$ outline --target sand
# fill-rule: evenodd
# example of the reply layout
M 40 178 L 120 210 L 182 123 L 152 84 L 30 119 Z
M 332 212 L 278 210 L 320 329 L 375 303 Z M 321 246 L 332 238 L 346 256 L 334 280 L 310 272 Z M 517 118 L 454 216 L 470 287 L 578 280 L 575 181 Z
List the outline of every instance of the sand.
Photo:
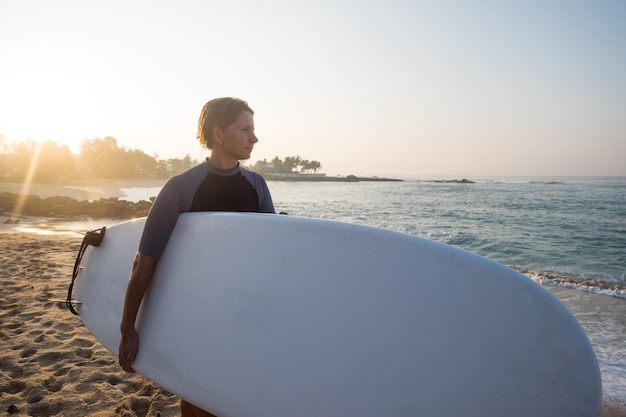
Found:
M 117 364 L 116 357 L 106 350 L 89 332 L 77 316 L 72 315 L 63 304 L 52 300 L 65 298 L 75 255 L 82 239 L 77 235 L 49 235 L 43 236 L 27 233 L 18 233 L 4 230 L 0 232 L 0 398 L 2 411 L 19 409 L 12 415 L 23 416 L 163 416 L 179 416 L 179 399 L 140 375 L 125 373 Z
M 2 409 L 20 409 L 12 415 L 23 416 L 159 416 L 166 417 L 179 415 L 179 399 L 140 375 L 124 373 L 117 364 L 116 357 L 105 349 L 88 331 L 77 316 L 72 315 L 58 299 L 65 299 L 75 255 L 81 241 L 81 236 L 68 234 L 41 235 L 16 232 L 6 227 L 0 230 L 0 356 L 0 397 Z M 601 415 L 607 417 L 626 416 L 626 406 L 622 403 L 606 400 Z

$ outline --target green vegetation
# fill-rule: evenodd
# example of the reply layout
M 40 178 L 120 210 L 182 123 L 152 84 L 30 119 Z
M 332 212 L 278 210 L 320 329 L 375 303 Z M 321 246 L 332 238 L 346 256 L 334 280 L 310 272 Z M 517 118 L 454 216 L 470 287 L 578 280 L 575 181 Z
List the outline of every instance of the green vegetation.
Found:
M 165 179 L 200 164 L 188 155 L 182 159 L 158 159 L 158 155 L 150 156 L 138 149 L 130 149 L 119 145 L 114 137 L 97 138 L 83 141 L 78 155 L 73 155 L 68 147 L 50 140 L 40 143 L 30 140 L 6 145 L 4 136 L 0 135 L 0 181 L 19 183 L 29 181 L 41 183 L 57 183 L 73 179 Z M 261 174 L 268 180 L 281 181 L 336 181 L 347 182 L 370 181 L 395 181 L 387 178 L 364 178 L 351 175 L 344 177 L 329 177 L 318 173 L 322 166 L 317 160 L 310 161 L 297 156 L 289 156 L 283 159 L 276 156 L 269 163 L 266 159 L 246 164 L 246 167 Z
M 86 179 L 164 179 L 197 165 L 199 161 L 193 159 L 188 155 L 182 159 L 158 159 L 158 155 L 150 156 L 138 149 L 129 149 L 118 144 L 115 138 L 108 136 L 103 139 L 97 138 L 82 141 L 79 155 L 73 155 L 68 147 L 50 140 L 40 143 L 30 140 L 17 143 L 7 144 L 4 137 L 0 134 L 0 181 L 11 182 L 22 182 L 29 178 L 32 181 L 44 183 L 56 183 L 75 178 Z M 320 162 L 306 160 L 298 156 L 290 156 L 283 160 L 276 156 L 269 162 L 263 160 L 247 167 L 263 175 L 282 174 L 296 174 L 317 173 L 321 166 Z
M 22 182 L 27 179 L 44 183 L 59 182 L 73 178 L 96 179 L 167 178 L 200 163 L 188 155 L 182 159 L 158 159 L 158 155 L 150 156 L 138 149 L 128 149 L 119 145 L 114 137 L 97 138 L 83 141 L 79 155 L 72 155 L 68 147 L 49 140 L 42 143 L 28 140 L 19 143 L 5 144 L 4 136 L 0 135 L 0 180 L 10 182 Z
M 299 156 L 295 156 L 287 157 L 283 160 L 276 156 L 268 163 L 266 159 L 258 161 L 249 168 L 252 170 L 262 174 L 279 174 L 302 173 L 300 174 L 309 173 L 317 173 L 317 171 L 321 169 L 321 164 L 317 161 L 311 161 L 303 159 Z

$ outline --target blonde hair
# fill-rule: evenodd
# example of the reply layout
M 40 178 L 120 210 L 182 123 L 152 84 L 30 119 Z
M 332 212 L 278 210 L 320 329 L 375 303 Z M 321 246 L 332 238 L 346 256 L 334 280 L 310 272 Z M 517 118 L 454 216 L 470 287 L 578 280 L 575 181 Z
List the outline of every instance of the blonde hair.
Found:
M 214 142 L 213 139 L 213 131 L 215 127 L 224 129 L 236 121 L 244 110 L 254 114 L 253 110 L 249 107 L 248 103 L 240 99 L 228 97 L 223 98 L 218 98 L 208 101 L 203 107 L 199 119 L 197 137 L 200 143 L 209 149 L 213 149 Z

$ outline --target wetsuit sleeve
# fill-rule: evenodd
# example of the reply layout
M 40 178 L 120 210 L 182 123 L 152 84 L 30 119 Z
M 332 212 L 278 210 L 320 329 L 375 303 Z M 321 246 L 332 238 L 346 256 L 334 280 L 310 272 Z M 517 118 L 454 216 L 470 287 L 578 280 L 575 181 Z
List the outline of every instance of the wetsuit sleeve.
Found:
M 178 183 L 181 179 L 177 177 L 172 177 L 163 187 L 154 202 L 148 214 L 138 250 L 141 253 L 155 258 L 159 258 L 163 252 L 176 223 L 180 212 L 183 211 L 184 197 L 183 189 Z
M 259 174 L 242 168 L 241 171 L 242 175 L 251 183 L 257 192 L 259 203 L 258 212 L 263 213 L 275 213 L 275 210 L 270 192 L 266 182 L 264 178 Z
M 268 187 L 264 179 L 261 177 L 261 184 L 259 184 L 258 192 L 259 196 L 259 212 L 264 213 L 275 213 L 275 209 L 274 207 L 272 198 Z

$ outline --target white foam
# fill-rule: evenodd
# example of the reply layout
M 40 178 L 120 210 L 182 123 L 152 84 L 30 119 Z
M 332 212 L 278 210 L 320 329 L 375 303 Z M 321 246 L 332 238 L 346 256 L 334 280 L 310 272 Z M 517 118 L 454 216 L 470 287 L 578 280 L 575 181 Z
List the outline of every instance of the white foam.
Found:
M 562 281 L 543 277 L 538 273 L 528 275 L 532 280 L 542 285 L 566 288 L 582 291 L 594 294 L 604 295 L 624 299 L 626 299 L 626 290 L 620 289 L 601 288 L 593 285 L 585 285 L 567 281 Z

